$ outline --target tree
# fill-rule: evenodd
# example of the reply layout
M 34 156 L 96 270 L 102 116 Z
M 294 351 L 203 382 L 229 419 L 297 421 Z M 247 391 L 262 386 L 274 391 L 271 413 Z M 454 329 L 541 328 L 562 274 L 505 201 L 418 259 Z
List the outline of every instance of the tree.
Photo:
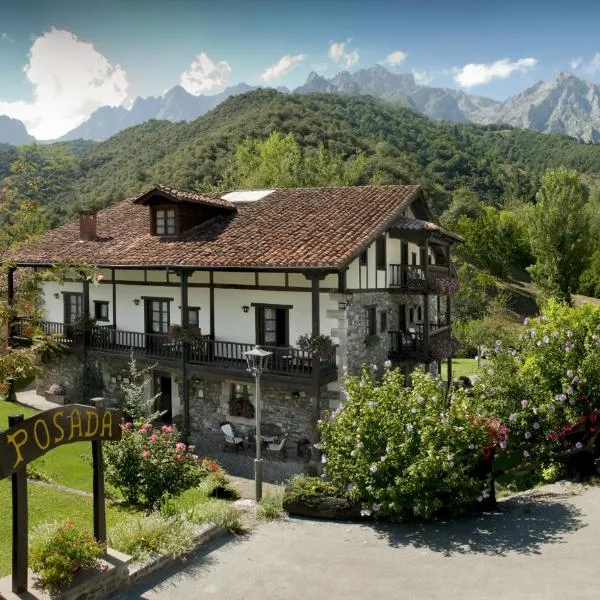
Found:
M 287 188 L 291 187 L 355 185 L 371 181 L 366 171 L 368 162 L 362 151 L 345 158 L 340 154 L 333 154 L 321 144 L 317 149 L 303 148 L 292 133 L 284 135 L 276 131 L 264 140 L 247 139 L 236 148 L 229 170 L 220 186 L 225 189 L 240 188 L 252 189 L 261 188 Z
M 577 291 L 581 274 L 589 263 L 588 254 L 590 246 L 590 225 L 584 217 L 588 199 L 588 189 L 582 182 L 578 171 L 562 168 L 546 170 L 541 186 L 536 196 L 536 204 L 533 209 L 529 232 L 531 247 L 536 262 L 528 269 L 534 281 L 542 291 L 543 298 L 554 297 L 570 302 L 572 293 Z

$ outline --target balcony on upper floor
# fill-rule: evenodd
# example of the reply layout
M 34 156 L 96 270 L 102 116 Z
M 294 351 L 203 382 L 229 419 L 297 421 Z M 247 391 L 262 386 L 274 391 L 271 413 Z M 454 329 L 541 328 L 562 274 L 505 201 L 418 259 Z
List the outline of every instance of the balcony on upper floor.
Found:
M 390 264 L 388 268 L 388 288 L 409 292 L 414 292 L 429 293 L 443 295 L 452 294 L 458 292 L 458 279 L 453 269 L 449 270 L 447 266 L 427 265 L 427 269 L 422 265 L 414 265 Z
M 209 336 L 202 336 L 189 342 L 177 341 L 164 334 L 125 331 L 108 326 L 93 326 L 86 332 L 73 325 L 59 322 L 40 321 L 36 322 L 21 317 L 13 323 L 11 336 L 14 344 L 26 344 L 30 341 L 34 326 L 51 336 L 68 348 L 82 348 L 85 344 L 90 351 L 114 355 L 129 356 L 156 361 L 167 366 L 180 366 L 185 356 L 191 371 L 203 371 L 216 375 L 249 378 L 245 353 L 255 347 L 255 343 L 243 343 L 213 339 Z M 260 346 L 272 353 L 264 373 L 265 380 L 318 384 L 322 385 L 337 379 L 336 347 L 317 353 L 300 350 L 291 346 L 281 347 Z

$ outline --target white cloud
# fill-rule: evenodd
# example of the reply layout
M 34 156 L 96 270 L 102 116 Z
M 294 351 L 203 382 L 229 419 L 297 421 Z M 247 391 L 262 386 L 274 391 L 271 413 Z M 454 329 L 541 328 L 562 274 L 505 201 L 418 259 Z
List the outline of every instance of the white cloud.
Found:
M 401 50 L 398 50 L 391 53 L 387 56 L 387 61 L 390 65 L 395 66 L 399 65 L 405 61 L 408 55 L 407 53 Z
M 412 74 L 415 80 L 418 85 L 427 85 L 434 79 L 434 74 L 431 72 L 423 70 L 419 70 L 413 69 Z
M 295 68 L 300 63 L 306 59 L 306 55 L 302 54 L 295 55 L 285 55 L 280 58 L 278 62 L 266 69 L 260 76 L 263 81 L 268 82 L 281 78 L 284 75 L 291 69 Z
M 228 76 L 231 71 L 230 64 L 226 61 L 222 61 L 215 63 L 210 59 L 206 53 L 202 52 L 197 55 L 188 69 L 180 75 L 180 84 L 187 91 L 192 94 L 198 94 L 216 89 L 224 87 L 228 82 Z
M 346 46 L 350 43 L 351 39 L 344 42 L 331 42 L 329 47 L 328 54 L 329 58 L 336 64 L 341 63 L 347 68 L 349 68 L 359 60 L 360 56 L 358 49 L 350 50 L 346 51 Z
M 538 61 L 534 58 L 525 58 L 512 62 L 508 59 L 504 59 L 488 64 L 482 64 L 470 63 L 454 70 L 454 79 L 461 87 L 470 87 L 489 83 L 492 79 L 497 78 L 503 79 L 507 78 L 516 72 L 524 73 L 536 66 Z
M 597 52 L 589 61 L 584 61 L 583 58 L 579 58 L 575 59 L 570 62 L 570 66 L 572 70 L 579 70 L 584 73 L 588 75 L 594 75 L 600 71 L 600 53 Z
M 577 70 L 581 65 L 583 61 L 583 57 L 578 57 L 574 59 L 572 59 L 569 63 L 569 65 L 572 70 Z
M 96 108 L 105 105 L 119 106 L 127 97 L 127 74 L 121 66 L 112 64 L 89 43 L 82 41 L 70 32 L 53 28 L 35 39 L 29 52 L 29 61 L 24 68 L 25 74 L 34 87 L 32 101 L 0 102 L 0 113 L 22 120 L 30 133 L 39 139 L 52 139 L 62 135 L 87 119 Z

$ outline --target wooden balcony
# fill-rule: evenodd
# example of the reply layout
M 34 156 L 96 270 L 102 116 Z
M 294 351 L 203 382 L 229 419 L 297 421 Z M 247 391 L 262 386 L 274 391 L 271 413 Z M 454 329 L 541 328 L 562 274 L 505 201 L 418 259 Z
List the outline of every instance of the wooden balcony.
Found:
M 94 326 L 87 334 L 68 324 L 56 322 L 41 321 L 35 323 L 35 327 L 69 347 L 82 347 L 87 342 L 88 349 L 97 352 L 128 356 L 133 352 L 135 358 L 145 358 L 167 364 L 179 365 L 183 362 L 184 344 L 180 341 L 175 341 L 164 335 L 119 330 L 109 326 Z M 260 346 L 273 353 L 264 372 L 264 379 L 284 379 L 323 384 L 337 379 L 336 352 L 335 346 L 326 355 L 318 357 L 310 353 L 291 347 L 278 347 Z M 211 339 L 209 335 L 187 343 L 187 364 L 200 370 L 206 370 L 214 373 L 239 377 L 249 377 L 244 352 L 254 348 L 254 343 L 242 343 Z M 19 319 L 14 322 L 12 336 L 14 341 L 25 343 L 31 338 L 33 323 L 27 319 Z
M 432 358 L 425 346 L 425 338 L 423 330 L 423 324 L 415 328 L 405 331 L 389 331 L 389 358 L 393 360 L 403 360 L 426 361 Z M 429 323 L 429 332 L 430 342 L 437 336 L 450 336 L 450 328 L 447 324 L 435 323 Z
M 426 293 L 437 293 L 437 287 L 436 282 L 443 279 L 454 278 L 454 276 L 449 276 L 447 266 L 428 265 L 428 275 L 426 279 L 424 266 L 418 265 L 412 265 L 390 264 L 388 268 L 388 287 L 406 291 Z

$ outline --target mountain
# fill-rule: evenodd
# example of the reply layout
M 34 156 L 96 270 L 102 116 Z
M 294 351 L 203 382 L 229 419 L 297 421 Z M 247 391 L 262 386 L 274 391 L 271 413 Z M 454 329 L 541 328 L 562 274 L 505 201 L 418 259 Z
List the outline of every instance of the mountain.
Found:
M 352 74 L 346 71 L 337 74 L 329 80 L 313 72 L 310 73 L 305 84 L 293 90 L 297 93 L 338 93 L 354 95 L 369 95 L 414 109 L 434 119 L 467 122 L 475 120 L 475 116 L 482 110 L 497 107 L 500 103 L 484 97 L 470 95 L 458 90 L 419 85 L 412 74 L 396 74 L 381 65 L 376 65 L 368 69 L 362 69 Z
M 28 134 L 24 124 L 20 121 L 0 114 L 0 143 L 15 145 L 15 146 L 27 144 L 35 142 L 35 138 Z
M 255 89 L 245 83 L 241 83 L 227 88 L 221 93 L 213 95 L 192 95 L 179 85 L 175 86 L 159 97 L 136 98 L 129 109 L 122 106 L 116 107 L 104 106 L 95 110 L 87 121 L 61 137 L 58 141 L 65 141 L 79 139 L 103 141 L 123 130 L 153 119 L 165 120 L 173 122 L 184 121 L 191 121 L 206 113 L 232 95 L 242 94 Z
M 499 106 L 482 110 L 473 120 L 479 123 L 506 123 L 520 128 L 531 129 L 547 133 L 560 133 L 590 142 L 600 141 L 600 86 L 583 80 L 569 73 L 561 72 L 550 82 L 540 81 L 522 92 L 508 99 Z

